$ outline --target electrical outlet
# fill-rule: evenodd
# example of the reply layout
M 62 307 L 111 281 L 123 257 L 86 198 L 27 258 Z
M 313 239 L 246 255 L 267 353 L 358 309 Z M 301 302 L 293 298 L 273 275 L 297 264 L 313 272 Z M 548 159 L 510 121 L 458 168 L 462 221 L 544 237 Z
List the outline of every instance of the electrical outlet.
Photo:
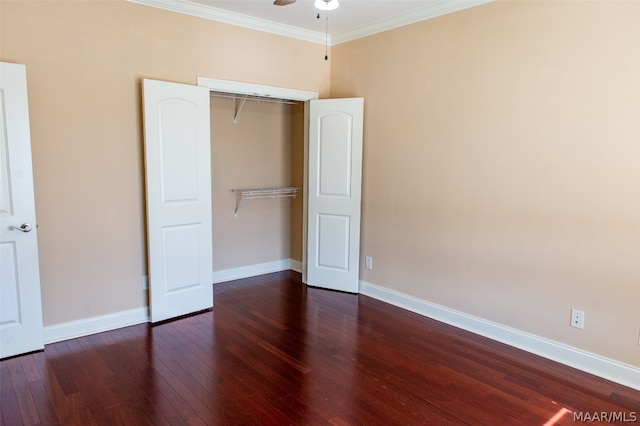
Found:
M 585 315 L 584 311 L 579 310 L 571 308 L 571 326 L 576 328 L 583 329 L 584 327 L 584 319 Z
M 142 277 L 142 287 L 143 291 L 149 290 L 147 289 L 149 288 L 148 281 L 148 276 L 146 275 Z
M 373 267 L 372 262 L 372 257 L 370 256 L 365 256 L 365 268 L 371 270 L 372 270 Z

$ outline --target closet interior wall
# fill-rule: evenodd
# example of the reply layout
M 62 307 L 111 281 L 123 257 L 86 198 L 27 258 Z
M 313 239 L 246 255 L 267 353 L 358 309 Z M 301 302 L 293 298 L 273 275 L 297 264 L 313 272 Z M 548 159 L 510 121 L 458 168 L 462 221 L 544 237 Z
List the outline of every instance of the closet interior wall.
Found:
M 241 101 L 211 95 L 212 210 L 213 216 L 213 270 L 218 271 L 290 259 L 302 262 L 302 226 L 303 206 L 302 197 L 245 201 L 235 218 L 236 194 L 231 190 L 241 188 L 277 187 L 292 186 L 303 188 L 304 158 L 304 107 L 303 103 L 285 104 L 248 100 L 243 106 L 234 124 L 234 117 Z

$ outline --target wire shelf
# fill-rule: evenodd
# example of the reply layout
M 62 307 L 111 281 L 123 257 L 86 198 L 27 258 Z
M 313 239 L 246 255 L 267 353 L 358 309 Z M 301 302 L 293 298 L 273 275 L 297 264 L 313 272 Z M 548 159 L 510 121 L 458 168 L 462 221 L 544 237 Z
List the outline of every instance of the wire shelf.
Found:
M 303 188 L 293 187 L 273 187 L 271 188 L 259 188 L 237 189 L 232 189 L 231 191 L 236 193 L 236 208 L 234 214 L 237 218 L 240 207 L 245 200 L 267 199 L 280 198 L 296 198 L 301 192 Z

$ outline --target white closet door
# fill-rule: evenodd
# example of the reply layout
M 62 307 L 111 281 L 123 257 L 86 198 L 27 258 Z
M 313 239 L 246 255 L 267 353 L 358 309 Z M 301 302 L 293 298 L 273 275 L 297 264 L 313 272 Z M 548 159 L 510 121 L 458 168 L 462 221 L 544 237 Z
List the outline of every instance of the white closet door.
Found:
M 307 285 L 355 293 L 359 292 L 359 267 L 363 123 L 363 98 L 310 100 L 309 123 L 308 207 L 308 228 Z
M 33 182 L 31 146 L 27 90 L 26 69 L 24 65 L 5 63 L 0 63 L 0 281 L 0 359 L 32 351 L 42 349 L 44 345 L 36 218 Z
M 203 87 L 149 80 L 144 80 L 144 110 L 148 243 L 151 322 L 157 322 L 213 307 L 212 258 L 211 170 L 210 147 L 210 114 L 209 91 Z

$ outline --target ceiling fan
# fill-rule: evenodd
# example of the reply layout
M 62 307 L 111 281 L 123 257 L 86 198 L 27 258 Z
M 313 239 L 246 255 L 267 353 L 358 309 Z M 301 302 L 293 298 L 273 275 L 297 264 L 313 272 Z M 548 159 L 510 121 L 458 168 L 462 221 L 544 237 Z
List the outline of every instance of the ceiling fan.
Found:
M 314 4 L 316 8 L 323 10 L 332 10 L 338 7 L 339 5 L 337 0 L 316 0 Z M 283 6 L 290 5 L 296 2 L 298 0 L 274 0 L 274 5 L 279 6 Z
M 328 11 L 333 10 L 339 7 L 339 3 L 338 0 L 315 0 L 314 4 L 315 8 L 321 10 L 326 11 L 326 15 L 325 20 L 326 24 L 325 31 L 325 55 L 324 59 L 328 61 L 328 55 L 327 51 L 328 47 Z M 274 0 L 273 4 L 277 6 L 285 6 L 290 5 L 296 3 L 297 0 Z M 317 15 L 318 20 L 320 17 L 320 12 Z

